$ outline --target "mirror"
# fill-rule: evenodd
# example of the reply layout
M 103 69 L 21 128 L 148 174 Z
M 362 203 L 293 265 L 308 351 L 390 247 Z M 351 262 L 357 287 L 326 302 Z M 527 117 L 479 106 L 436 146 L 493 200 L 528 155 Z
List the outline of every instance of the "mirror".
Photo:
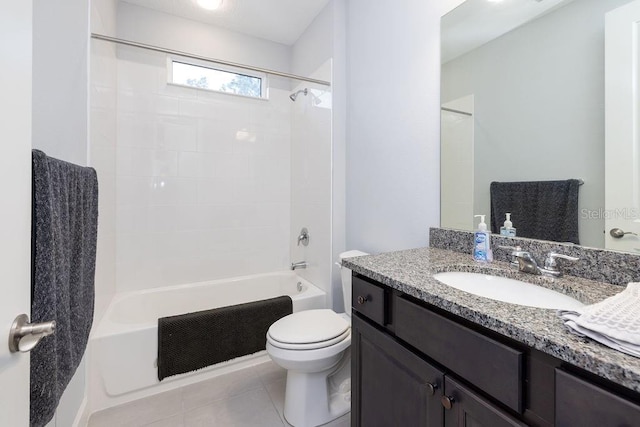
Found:
M 605 148 L 604 33 L 606 13 L 630 2 L 630 0 L 468 0 L 442 18 L 442 52 L 441 97 L 442 112 L 441 171 L 441 227 L 468 230 L 478 228 L 473 214 L 485 214 L 490 225 L 490 182 L 545 181 L 579 179 L 585 183 L 579 187 L 578 222 L 580 244 L 593 247 L 605 247 Z M 513 217 L 513 225 L 517 230 L 519 218 Z M 501 225 L 505 217 L 495 219 Z

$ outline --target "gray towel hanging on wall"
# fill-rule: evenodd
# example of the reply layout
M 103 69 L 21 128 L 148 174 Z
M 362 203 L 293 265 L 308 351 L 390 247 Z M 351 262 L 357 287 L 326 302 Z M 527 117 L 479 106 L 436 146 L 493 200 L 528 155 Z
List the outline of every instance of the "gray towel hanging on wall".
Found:
M 505 213 L 510 211 L 513 224 L 517 229 L 517 236 L 561 242 L 571 242 L 579 245 L 578 220 L 578 194 L 581 181 L 577 179 L 568 180 L 517 182 L 492 182 L 490 186 L 491 210 L 491 233 L 498 233 L 505 219 Z
M 33 169 L 32 246 L 32 295 L 31 314 L 32 322 L 56 321 L 56 334 L 44 338 L 31 352 L 30 403 L 30 425 L 36 427 L 44 426 L 52 419 L 61 396 L 80 363 L 84 353 L 93 321 L 95 264 L 96 254 L 98 207 L 98 184 L 95 170 L 48 157 L 42 151 L 32 150 Z

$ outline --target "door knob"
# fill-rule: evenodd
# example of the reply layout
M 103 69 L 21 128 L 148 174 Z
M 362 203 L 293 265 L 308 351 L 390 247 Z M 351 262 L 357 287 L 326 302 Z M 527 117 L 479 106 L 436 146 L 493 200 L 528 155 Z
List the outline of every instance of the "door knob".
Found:
M 633 235 L 637 236 L 639 234 L 632 232 L 624 232 L 622 229 L 618 228 L 612 228 L 610 231 L 610 235 L 614 238 L 621 238 L 625 235 L 630 234 L 628 235 Z
M 29 324 L 29 317 L 25 314 L 21 314 L 15 318 L 15 319 L 10 330 L 9 339 L 9 346 L 10 352 L 27 352 L 31 350 L 39 343 L 41 339 L 55 332 L 56 325 L 55 321 Z

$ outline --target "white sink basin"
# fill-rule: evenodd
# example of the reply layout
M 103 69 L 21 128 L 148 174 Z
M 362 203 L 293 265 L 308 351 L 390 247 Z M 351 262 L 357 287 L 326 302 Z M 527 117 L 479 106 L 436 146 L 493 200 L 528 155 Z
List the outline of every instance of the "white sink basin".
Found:
M 550 309 L 574 309 L 584 306 L 581 302 L 564 294 L 540 286 L 512 279 L 484 274 L 464 272 L 445 272 L 432 275 L 435 279 L 442 283 L 463 291 L 494 300 L 527 306 Z

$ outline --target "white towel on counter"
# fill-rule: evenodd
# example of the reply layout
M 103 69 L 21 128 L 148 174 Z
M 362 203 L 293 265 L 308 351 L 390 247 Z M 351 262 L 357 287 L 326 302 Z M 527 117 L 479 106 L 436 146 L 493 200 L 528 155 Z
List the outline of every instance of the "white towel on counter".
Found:
M 598 303 L 586 306 L 576 310 L 558 310 L 558 315 L 565 321 L 565 325 L 573 332 L 581 336 L 586 336 L 612 348 L 640 358 L 640 283 L 629 283 L 625 290 Z

